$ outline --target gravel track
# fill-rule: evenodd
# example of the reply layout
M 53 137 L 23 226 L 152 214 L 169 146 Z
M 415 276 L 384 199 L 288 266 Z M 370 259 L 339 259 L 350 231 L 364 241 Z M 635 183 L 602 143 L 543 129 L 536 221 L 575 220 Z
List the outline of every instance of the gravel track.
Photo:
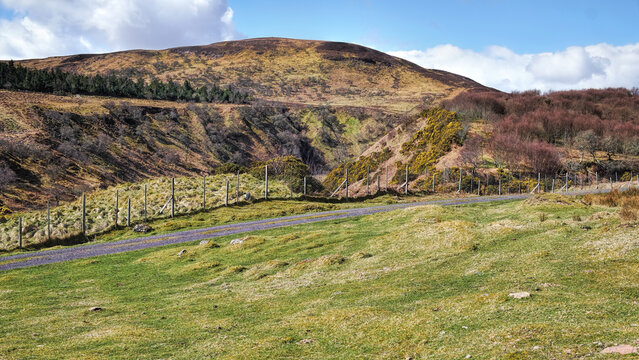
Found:
M 426 201 L 338 210 L 290 216 L 216 226 L 198 229 L 110 242 L 84 245 L 52 250 L 45 250 L 0 257 L 0 271 L 29 267 L 73 260 L 120 253 L 181 243 L 197 241 L 230 235 L 324 221 L 328 221 L 367 215 L 423 205 L 438 205 L 447 206 L 523 199 L 528 198 L 530 194 L 512 195 Z M 599 192 L 605 192 L 609 190 L 599 190 L 583 192 L 569 192 L 570 195 Z

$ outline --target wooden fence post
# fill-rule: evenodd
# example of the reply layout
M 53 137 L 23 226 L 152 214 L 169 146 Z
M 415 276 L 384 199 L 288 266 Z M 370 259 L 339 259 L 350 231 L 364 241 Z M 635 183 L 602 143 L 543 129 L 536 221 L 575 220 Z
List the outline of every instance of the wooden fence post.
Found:
M 81 227 L 82 235 L 85 236 L 86 236 L 86 194 L 83 193 L 82 198 L 82 206 Z
M 568 181 L 569 181 L 568 178 L 568 172 L 566 172 L 565 179 L 565 191 L 563 192 L 568 192 L 568 186 L 569 188 Z
M 119 208 L 119 190 L 116 189 L 115 206 L 115 227 L 117 230 L 118 226 L 118 222 Z
M 50 204 L 51 203 L 47 202 L 47 237 L 50 242 L 51 238 L 51 234 L 50 217 Z
M 481 194 L 481 178 L 479 178 L 478 181 L 478 190 L 477 195 L 480 196 Z
M 20 249 L 22 249 L 23 245 L 22 230 L 23 230 L 22 217 L 19 217 L 19 242 L 18 244 Z
M 405 178 L 405 195 L 409 194 L 408 193 L 408 189 L 409 173 L 409 167 L 407 163 L 406 167 Z
M 203 179 L 203 183 L 202 192 L 203 190 L 202 203 L 203 211 L 207 210 L 206 209 L 206 177 L 204 174 Z
M 173 218 L 175 214 L 175 182 L 173 177 L 171 180 L 171 218 Z
M 144 187 L 144 219 L 146 223 L 147 221 L 147 184 L 145 184 Z
M 265 176 L 264 193 L 264 199 L 267 200 L 268 198 L 268 165 L 265 165 Z
M 435 172 L 433 173 L 432 182 L 432 192 L 435 193 Z
M 538 177 L 537 192 L 539 195 L 540 191 L 541 184 L 540 181 L 540 172 L 538 172 Z
M 225 199 L 225 206 L 228 206 L 229 198 L 229 181 L 227 178 L 226 182 L 226 186 Z
M 349 195 L 349 191 L 348 174 L 348 168 L 346 168 L 345 171 L 345 196 L 348 201 Z
M 595 181 L 596 189 L 598 189 L 598 172 L 595 173 L 596 177 Z

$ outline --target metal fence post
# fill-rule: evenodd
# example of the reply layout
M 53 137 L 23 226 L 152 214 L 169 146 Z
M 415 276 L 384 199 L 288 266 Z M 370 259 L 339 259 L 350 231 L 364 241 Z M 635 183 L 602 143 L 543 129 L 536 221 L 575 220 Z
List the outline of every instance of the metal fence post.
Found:
M 203 176 L 203 182 L 202 193 L 203 191 L 202 198 L 202 207 L 205 212 L 206 208 L 206 176 Z
M 539 195 L 540 191 L 540 173 L 539 171 L 538 176 L 537 192 Z
M 127 203 L 127 209 L 128 207 L 127 214 L 127 227 L 130 227 L 131 225 L 131 200 L 132 199 L 128 198 Z
M 565 192 L 568 192 L 568 186 L 569 188 L 568 180 L 569 182 L 568 177 L 568 172 L 566 172 L 565 179 Z
M 303 189 L 303 195 L 306 196 L 307 194 L 307 178 L 308 177 L 304 176 L 303 183 L 304 188 Z
M 501 176 L 499 176 L 498 183 L 498 195 L 502 196 L 501 195 Z
M 237 188 L 236 189 L 236 204 L 239 203 L 240 191 L 240 172 L 241 171 L 237 170 L 237 175 L 236 184 Z
M 478 181 L 478 188 L 477 195 L 479 196 L 481 195 L 480 190 L 481 192 L 481 178 L 479 178 Z
M 370 195 L 370 179 L 370 168 L 371 167 L 367 166 L 367 176 L 366 180 L 367 190 L 367 195 Z
M 268 165 L 265 165 L 265 175 L 264 192 L 264 199 L 267 200 L 268 198 Z

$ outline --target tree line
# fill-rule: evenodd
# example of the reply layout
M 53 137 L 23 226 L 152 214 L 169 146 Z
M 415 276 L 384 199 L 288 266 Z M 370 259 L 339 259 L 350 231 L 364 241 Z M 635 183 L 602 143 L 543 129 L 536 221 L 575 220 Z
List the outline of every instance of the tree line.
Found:
M 198 88 L 192 86 L 187 79 L 180 85 L 172 81 L 164 82 L 154 78 L 148 83 L 141 78 L 134 80 L 128 77 L 112 75 L 84 75 L 63 71 L 59 69 L 45 70 L 27 68 L 10 60 L 9 62 L 0 62 L 0 87 L 8 89 L 31 91 L 56 94 L 78 94 L 102 96 L 151 99 L 160 100 L 229 103 L 247 103 L 249 99 L 249 94 L 233 90 L 229 87 L 222 88 L 215 84 L 209 88 L 202 86 Z

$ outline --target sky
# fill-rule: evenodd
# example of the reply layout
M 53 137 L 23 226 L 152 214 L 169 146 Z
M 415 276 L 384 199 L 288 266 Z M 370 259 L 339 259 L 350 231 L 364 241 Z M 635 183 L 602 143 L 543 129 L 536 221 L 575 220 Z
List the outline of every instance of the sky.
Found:
M 343 0 L 304 1 L 282 0 L 260 1 L 252 0 L 0 0 L 0 59 L 22 59 L 81 53 L 99 53 L 137 48 L 157 49 L 257 37 L 283 37 L 351 42 L 365 45 L 414 62 L 422 66 L 450 71 L 504 91 L 551 90 L 615 87 L 639 87 L 639 0 L 582 1 L 474 0 L 421 1 Z

